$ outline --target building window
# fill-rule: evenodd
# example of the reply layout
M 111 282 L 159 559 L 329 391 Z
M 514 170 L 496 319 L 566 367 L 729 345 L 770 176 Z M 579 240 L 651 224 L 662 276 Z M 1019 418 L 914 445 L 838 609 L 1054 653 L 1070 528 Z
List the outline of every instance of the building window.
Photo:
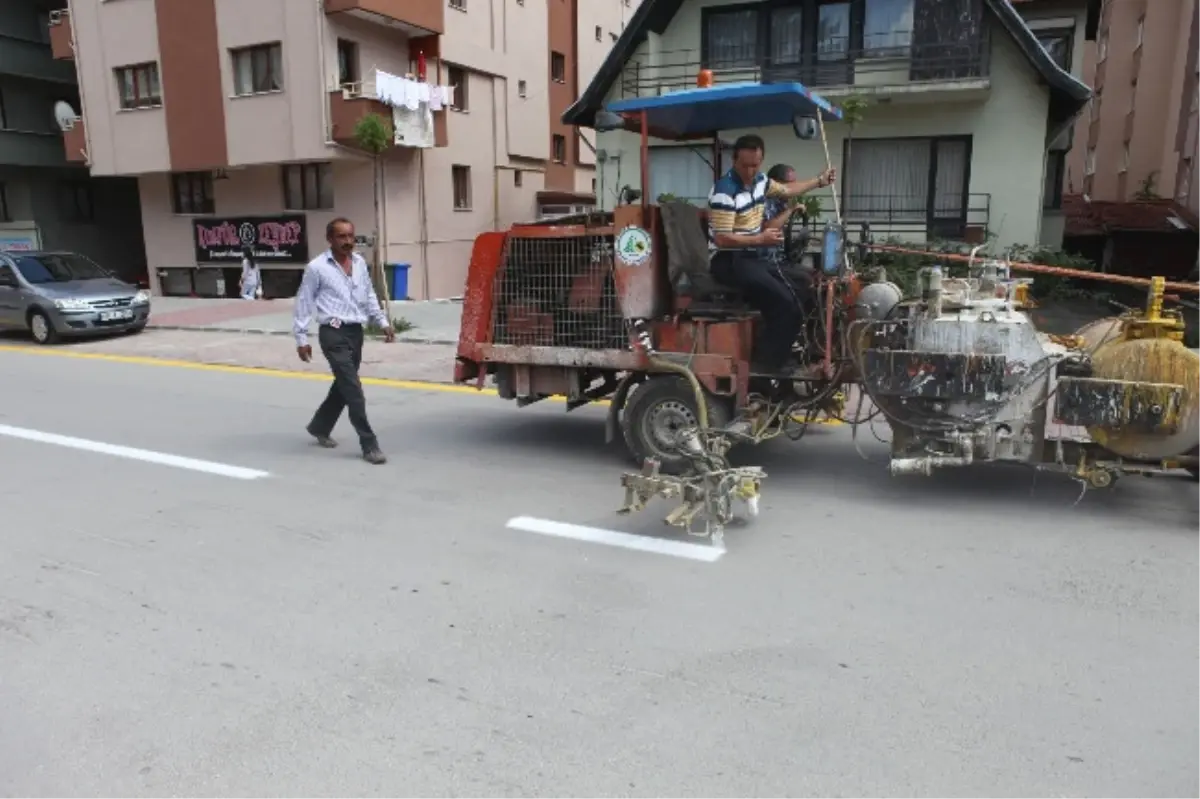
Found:
M 6 184 L 0 182 L 0 222 L 7 222 L 12 221 L 9 209 Z
M 519 97 L 524 98 L 527 96 L 527 82 L 524 80 L 519 80 L 517 86 L 518 93 Z
M 282 46 L 278 43 L 274 43 L 232 50 L 231 54 L 234 74 L 234 93 L 238 96 L 281 91 L 284 85 L 282 61 Z
M 463 68 L 455 66 L 448 66 L 447 70 L 448 82 L 453 89 L 453 100 L 451 108 L 457 111 L 469 111 L 468 74 Z
M 294 164 L 282 166 L 282 172 L 284 191 L 284 205 L 287 210 L 331 210 L 334 206 L 334 197 L 332 165 L 327 163 Z
M 1088 176 L 1094 175 L 1096 164 L 1096 153 L 1094 147 L 1089 147 L 1086 152 L 1085 161 L 1085 175 Z
M 455 210 L 469 210 L 471 206 L 471 193 L 470 166 L 454 165 L 452 169 L 452 177 L 453 199 Z
M 59 189 L 60 218 L 65 222 L 72 223 L 89 223 L 95 220 L 95 211 L 91 186 L 88 182 L 79 180 L 61 182 Z
M 513 175 L 514 187 L 522 187 L 523 183 L 523 175 L 522 171 L 518 169 L 519 170 L 514 170 Z
M 208 172 L 188 172 L 171 174 L 173 202 L 173 209 L 176 214 L 197 215 L 214 213 L 213 188 L 212 175 Z
M 358 46 L 355 42 L 339 38 L 337 41 L 338 77 L 339 86 L 345 86 L 349 84 L 358 84 L 360 80 Z
M 1045 181 L 1043 192 L 1043 210 L 1059 210 L 1062 206 L 1062 198 L 1065 175 L 1067 153 L 1063 151 L 1053 151 L 1047 154 Z
M 883 57 L 903 56 L 910 47 L 913 27 L 913 10 L 914 0 L 868 0 L 865 7 L 862 48 L 867 55 Z M 849 34 L 849 10 L 847 6 L 845 27 L 847 37 Z
M 598 42 L 602 41 L 603 33 L 601 26 L 595 26 L 594 31 L 594 36 L 596 41 Z
M 556 82 L 561 83 L 565 83 L 566 79 L 566 67 L 564 54 L 553 52 L 551 54 L 551 79 Z
M 556 134 L 552 138 L 553 161 L 561 164 L 566 162 L 566 140 L 564 136 Z
M 971 137 L 942 137 L 934 138 L 874 139 L 854 140 L 843 189 L 845 214 L 852 220 L 927 224 L 930 234 L 948 238 L 960 237 L 967 221 L 969 171 L 971 147 Z
M 1072 70 L 1073 31 L 1068 29 L 1037 30 L 1036 35 L 1041 45 L 1057 66 L 1068 73 Z
M 118 68 L 114 70 L 117 81 L 121 108 L 125 110 L 162 106 L 162 94 L 158 66 L 155 62 Z
M 727 11 L 702 8 L 701 12 L 703 32 L 702 45 L 702 60 L 706 67 L 716 69 L 729 69 L 753 67 L 758 63 L 758 49 L 759 13 L 757 9 L 742 9 Z
M 467 0 L 449 0 L 449 8 L 460 11 L 465 12 L 467 11 Z

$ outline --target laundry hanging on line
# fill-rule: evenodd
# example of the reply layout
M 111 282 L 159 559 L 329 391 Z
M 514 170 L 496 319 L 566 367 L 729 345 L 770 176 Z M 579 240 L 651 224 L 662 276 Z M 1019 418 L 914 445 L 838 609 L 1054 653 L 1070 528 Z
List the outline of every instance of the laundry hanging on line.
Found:
M 432 111 L 439 111 L 446 107 L 453 106 L 455 86 L 438 86 L 377 70 L 375 77 L 375 98 L 394 108 L 405 108 L 414 112 L 424 104 Z

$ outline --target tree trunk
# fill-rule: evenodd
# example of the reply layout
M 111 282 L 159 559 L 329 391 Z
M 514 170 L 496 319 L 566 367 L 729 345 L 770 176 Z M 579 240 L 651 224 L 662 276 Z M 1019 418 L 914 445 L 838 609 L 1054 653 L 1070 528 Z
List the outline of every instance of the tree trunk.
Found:
M 382 171 L 382 157 L 376 156 L 373 160 L 374 173 L 373 177 L 374 191 L 374 225 L 375 229 L 374 258 L 374 268 L 379 295 L 383 301 L 383 309 L 390 324 L 391 317 L 390 304 L 390 286 L 388 286 L 384 263 L 386 240 L 381 212 L 381 195 L 383 190 Z

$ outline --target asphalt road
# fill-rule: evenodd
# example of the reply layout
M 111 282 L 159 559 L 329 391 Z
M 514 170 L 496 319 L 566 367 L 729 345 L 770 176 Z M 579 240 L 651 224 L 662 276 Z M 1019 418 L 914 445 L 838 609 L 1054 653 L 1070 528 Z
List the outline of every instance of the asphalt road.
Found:
M 338 451 L 316 449 L 302 429 L 327 386 L 316 380 L 0 352 L 0 774 L 4 795 L 985 795 L 1194 796 L 1198 794 L 1197 488 L 1182 480 L 1124 480 L 1109 494 L 1089 493 L 1077 507 L 1074 484 L 1013 469 L 980 468 L 926 479 L 887 477 L 874 444 L 863 463 L 844 428 L 824 428 L 799 445 L 772 443 L 754 454 L 770 471 L 760 519 L 727 535 L 727 554 L 710 563 L 507 529 L 508 519 L 521 516 L 661 536 L 660 508 L 629 519 L 615 517 L 624 455 L 603 443 L 603 410 L 546 405 L 520 410 L 494 397 L 369 386 L 370 413 L 392 462 L 376 468 L 359 461 L 347 421 Z

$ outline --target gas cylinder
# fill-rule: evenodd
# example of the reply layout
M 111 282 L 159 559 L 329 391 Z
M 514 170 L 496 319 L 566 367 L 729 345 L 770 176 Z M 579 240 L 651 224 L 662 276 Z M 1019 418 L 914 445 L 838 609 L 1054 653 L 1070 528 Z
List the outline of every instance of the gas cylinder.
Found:
M 1102 428 L 1089 428 L 1088 433 L 1101 446 L 1124 458 L 1151 461 L 1170 459 L 1187 453 L 1194 449 L 1200 436 L 1200 354 L 1184 346 L 1182 342 L 1170 337 L 1131 338 L 1124 334 L 1128 320 L 1112 317 L 1091 322 L 1078 330 L 1077 334 L 1084 339 L 1085 349 L 1091 356 L 1094 378 L 1180 385 L 1184 387 L 1177 428 L 1174 433 L 1155 434 L 1136 431 Z

